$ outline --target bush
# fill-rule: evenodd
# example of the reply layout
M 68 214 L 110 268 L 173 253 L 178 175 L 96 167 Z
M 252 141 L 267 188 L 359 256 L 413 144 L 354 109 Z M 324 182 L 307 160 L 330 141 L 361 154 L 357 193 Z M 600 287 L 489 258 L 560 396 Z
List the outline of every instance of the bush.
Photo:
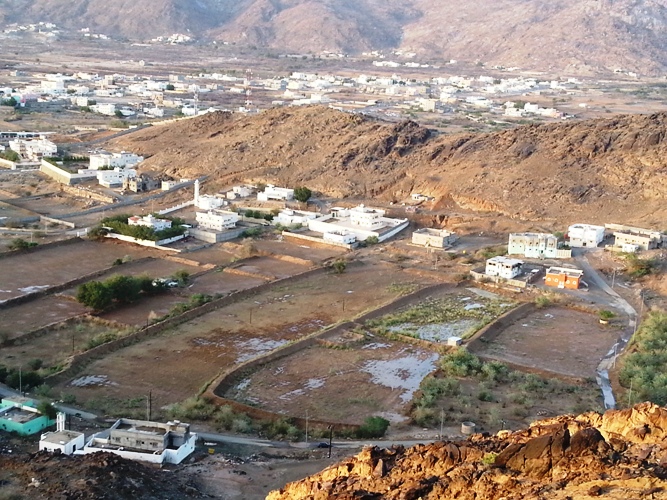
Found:
M 483 363 L 473 354 L 468 351 L 464 348 L 460 348 L 452 354 L 445 355 L 441 361 L 441 369 L 446 375 L 460 378 L 478 375 L 481 373 Z
M 173 405 L 169 411 L 170 417 L 187 421 L 191 420 L 204 421 L 211 419 L 216 411 L 216 406 L 204 398 L 193 396 L 180 403 Z
M 78 302 L 97 311 L 102 311 L 110 307 L 113 301 L 113 293 L 104 283 L 97 281 L 93 281 L 86 283 L 84 283 L 78 287 L 76 297 Z
M 650 274 L 656 266 L 656 262 L 652 259 L 642 259 L 635 254 L 626 254 L 626 271 L 632 278 L 640 278 Z
M 58 411 L 50 402 L 46 401 L 40 401 L 37 406 L 37 410 L 41 413 L 49 418 L 49 420 L 55 420 L 57 416 Z
M 172 278 L 177 281 L 180 287 L 183 287 L 187 285 L 189 281 L 190 274 L 188 271 L 184 270 L 179 270 L 172 275 Z
M 615 314 L 611 311 L 607 310 L 600 310 L 598 313 L 599 318 L 604 321 L 608 321 L 614 318 Z
M 36 371 L 20 371 L 15 369 L 11 369 L 8 374 L 4 383 L 11 388 L 26 391 L 39 386 L 43 383 L 43 379 Z
M 331 266 L 334 272 L 339 275 L 344 273 L 346 269 L 347 265 L 346 261 L 342 259 L 337 259 L 337 260 L 333 262 Z
M 372 438 L 379 438 L 384 436 L 390 424 L 389 420 L 376 416 L 367 418 L 357 431 L 357 437 L 361 439 Z
M 552 302 L 551 301 L 547 296 L 541 295 L 537 297 L 536 296 L 535 303 L 536 307 L 539 308 L 545 308 L 550 306 Z
M 36 358 L 31 360 L 27 363 L 30 368 L 35 371 L 39 370 L 43 365 L 43 360 L 38 358 Z
M 305 187 L 298 187 L 294 189 L 294 198 L 298 201 L 302 203 L 304 203 L 308 201 L 311 197 L 312 196 L 312 192 L 309 188 Z
M 29 242 L 21 238 L 17 238 L 12 240 L 8 246 L 8 250 L 15 251 L 22 250 L 37 246 L 39 244 L 35 242 Z

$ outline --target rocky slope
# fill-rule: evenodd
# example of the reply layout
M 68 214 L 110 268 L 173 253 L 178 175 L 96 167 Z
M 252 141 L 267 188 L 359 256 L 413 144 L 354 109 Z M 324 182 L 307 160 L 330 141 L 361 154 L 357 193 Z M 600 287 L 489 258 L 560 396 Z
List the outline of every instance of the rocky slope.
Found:
M 417 0 L 199 0 L 195 2 L 180 2 L 176 0 L 14 0 L 0 3 L 0 20 L 7 22 L 28 22 L 49 21 L 74 29 L 89 27 L 95 31 L 137 40 L 179 32 L 251 45 L 271 47 L 282 52 L 341 51 L 353 54 L 370 49 L 399 49 L 418 52 L 421 57 L 474 61 L 536 69 L 556 69 L 582 72 L 620 68 L 636 71 L 659 73 L 667 66 L 666 38 L 667 12 L 665 0 L 562 0 L 558 2 L 543 0 L 478 0 L 474 2 Z
M 549 500 L 582 499 L 598 497 L 612 499 L 667 499 L 667 410 L 645 402 L 627 410 L 609 411 L 603 415 L 589 413 L 577 416 L 563 416 L 534 423 L 529 429 L 513 433 L 502 431 L 496 436 L 475 435 L 465 442 L 442 442 L 405 449 L 401 447 L 389 449 L 368 448 L 358 455 L 328 468 L 317 475 L 286 485 L 283 489 L 269 493 L 267 500 L 330 499 L 346 500 L 359 499 L 457 499 L 464 500 L 497 499 L 536 499 Z
M 188 484 L 173 472 L 165 471 L 103 452 L 81 456 L 54 455 L 42 452 L 28 455 L 12 454 L 0 454 L 0 499 L 19 499 L 23 498 L 80 500 L 87 499 L 113 500 L 120 499 L 165 500 L 204 497 L 195 486 Z
M 532 125 L 490 134 L 436 135 L 413 122 L 394 124 L 324 108 L 272 109 L 257 116 L 241 117 L 217 113 L 161 127 L 151 127 L 113 141 L 108 147 L 135 151 L 148 157 L 145 168 L 178 177 L 208 174 L 213 184 L 218 187 L 241 181 L 272 182 L 281 185 L 305 185 L 324 194 L 337 197 L 375 197 L 390 201 L 401 201 L 416 192 L 434 196 L 444 202 L 475 210 L 496 211 L 511 217 L 544 222 L 570 223 L 575 221 L 602 222 L 616 221 L 662 227 L 667 211 L 664 202 L 667 190 L 667 114 L 617 116 L 613 118 L 544 125 Z

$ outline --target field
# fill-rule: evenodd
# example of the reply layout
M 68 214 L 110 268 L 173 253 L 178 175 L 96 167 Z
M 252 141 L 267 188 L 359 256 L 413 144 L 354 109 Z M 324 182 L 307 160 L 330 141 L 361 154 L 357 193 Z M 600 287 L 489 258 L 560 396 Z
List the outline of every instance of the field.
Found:
M 51 295 L 6 309 L 0 310 L 0 334 L 6 334 L 8 339 L 13 339 L 47 325 L 58 322 L 79 314 L 86 312 L 86 308 L 72 299 L 61 295 Z
M 454 336 L 465 339 L 471 336 L 481 328 L 513 307 L 515 303 L 511 300 L 495 294 L 474 288 L 459 290 L 431 297 L 427 300 L 378 319 L 370 321 L 366 324 L 377 332 L 386 334 L 397 333 L 436 343 L 446 343 L 448 338 Z
M 278 284 L 270 290 L 207 314 L 142 343 L 128 347 L 90 365 L 81 376 L 103 377 L 104 383 L 78 387 L 66 383 L 61 389 L 75 394 L 79 400 L 97 404 L 103 400 L 110 401 L 108 411 L 123 413 L 124 403 L 152 391 L 157 408 L 165 407 L 195 394 L 201 386 L 216 376 L 219 372 L 290 341 L 319 330 L 326 325 L 357 316 L 367 310 L 396 298 L 401 292 L 397 292 L 396 283 L 431 284 L 428 278 L 419 280 L 414 275 L 402 272 L 393 266 L 369 265 L 350 266 L 343 275 L 321 274 L 286 284 Z M 224 277 L 225 273 L 212 273 Z
M 408 344 L 378 338 L 366 337 L 343 348 L 316 346 L 264 366 L 239 382 L 226 396 L 236 400 L 288 415 L 346 423 L 361 424 L 368 416 L 381 415 L 396 424 L 407 420 L 406 414 L 410 403 L 423 378 L 436 368 L 439 355 L 426 349 L 416 348 Z
M 116 336 L 126 335 L 130 331 L 100 322 L 83 320 L 57 326 L 41 336 L 31 340 L 29 344 L 14 346 L 6 346 L 0 349 L 0 363 L 10 367 L 26 366 L 30 360 L 42 359 L 44 368 L 56 366 L 62 363 L 66 358 L 74 353 L 89 349 L 104 339 L 108 340 Z
M 23 295 L 48 287 L 60 284 L 104 268 L 110 267 L 115 260 L 128 255 L 135 259 L 147 256 L 157 255 L 155 251 L 136 246 L 105 242 L 101 243 L 84 240 L 60 247 L 53 247 L 25 255 L 21 254 L 4 258 L 0 267 L 0 301 Z
M 612 325 L 601 326 L 596 315 L 564 308 L 549 307 L 539 310 L 503 331 L 497 338 L 487 343 L 482 343 L 475 353 L 479 355 L 523 366 L 540 369 L 563 375 L 584 378 L 595 377 L 595 370 L 599 362 L 620 335 L 620 331 Z

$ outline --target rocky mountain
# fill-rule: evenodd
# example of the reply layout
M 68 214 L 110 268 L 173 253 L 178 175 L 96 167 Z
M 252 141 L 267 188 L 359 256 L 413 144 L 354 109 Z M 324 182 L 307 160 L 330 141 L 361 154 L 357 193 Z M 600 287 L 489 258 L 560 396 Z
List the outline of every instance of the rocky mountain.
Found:
M 496 436 L 476 435 L 465 441 L 453 442 L 449 441 L 417 446 L 407 449 L 400 447 L 389 449 L 367 448 L 357 456 L 336 464 L 313 476 L 287 485 L 283 489 L 269 493 L 267 500 L 381 499 L 466 500 L 493 499 L 532 499 L 555 500 L 600 498 L 615 499 L 667 499 L 667 453 L 664 448 L 667 441 L 667 409 L 645 403 L 626 410 L 608 412 L 603 415 L 589 413 L 577 416 L 563 416 L 536 422 L 528 429 L 516 432 L 502 431 Z
M 562 0 L 558 2 L 543 0 L 479 0 L 475 2 L 416 0 L 200 0 L 187 2 L 170 0 L 0 0 L 0 19 L 6 23 L 48 21 L 70 28 L 89 27 L 95 31 L 137 40 L 176 32 L 275 49 L 284 52 L 319 52 L 325 50 L 353 54 L 372 49 L 415 51 L 421 58 L 450 59 L 545 70 L 549 69 L 582 72 L 621 68 L 633 71 L 659 73 L 667 66 L 667 0 Z
M 511 130 L 482 134 L 438 135 L 413 122 L 391 123 L 321 107 L 274 109 L 250 117 L 218 112 L 164 126 L 150 127 L 119 138 L 109 144 L 109 148 L 132 150 L 147 157 L 144 168 L 182 179 L 207 174 L 214 186 L 223 187 L 235 182 L 267 182 L 290 186 L 305 185 L 328 196 L 378 198 L 387 201 L 403 201 L 415 192 L 436 197 L 441 205 L 501 213 L 510 217 L 542 222 L 553 221 L 563 224 L 584 220 L 591 223 L 615 221 L 662 227 L 667 214 L 667 114 L 629 115 L 594 120 L 522 126 Z

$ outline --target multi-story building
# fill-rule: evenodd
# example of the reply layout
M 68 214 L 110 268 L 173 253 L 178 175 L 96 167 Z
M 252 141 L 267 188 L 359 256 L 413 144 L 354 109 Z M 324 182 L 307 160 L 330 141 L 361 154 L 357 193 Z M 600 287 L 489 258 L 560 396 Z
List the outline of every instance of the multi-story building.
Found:
M 105 169 L 110 169 L 118 167 L 122 168 L 135 166 L 145 159 L 143 157 L 135 154 L 123 151 L 119 153 L 111 153 L 102 151 L 102 152 L 95 153 L 90 155 L 90 164 L 89 168 L 94 170 Z
M 613 231 L 615 239 L 614 246 L 623 248 L 635 246 L 639 249 L 644 250 L 649 250 L 667 246 L 667 236 L 659 231 L 621 225 L 615 224 L 605 224 L 605 228 Z
M 558 238 L 552 234 L 540 233 L 512 233 L 509 235 L 508 250 L 508 255 L 522 255 L 528 258 L 559 258 Z
M 512 279 L 521 274 L 523 269 L 523 261 L 502 256 L 498 256 L 491 258 L 486 261 L 485 274 L 489 276 L 496 276 L 507 279 Z
M 196 220 L 200 227 L 217 231 L 221 231 L 234 228 L 239 219 L 238 214 L 234 212 L 218 210 L 210 210 L 206 212 L 196 212 Z
M 574 248 L 579 247 L 596 247 L 604 240 L 605 234 L 605 229 L 603 226 L 599 226 L 586 224 L 576 224 L 569 226 L 568 231 L 569 245 Z

